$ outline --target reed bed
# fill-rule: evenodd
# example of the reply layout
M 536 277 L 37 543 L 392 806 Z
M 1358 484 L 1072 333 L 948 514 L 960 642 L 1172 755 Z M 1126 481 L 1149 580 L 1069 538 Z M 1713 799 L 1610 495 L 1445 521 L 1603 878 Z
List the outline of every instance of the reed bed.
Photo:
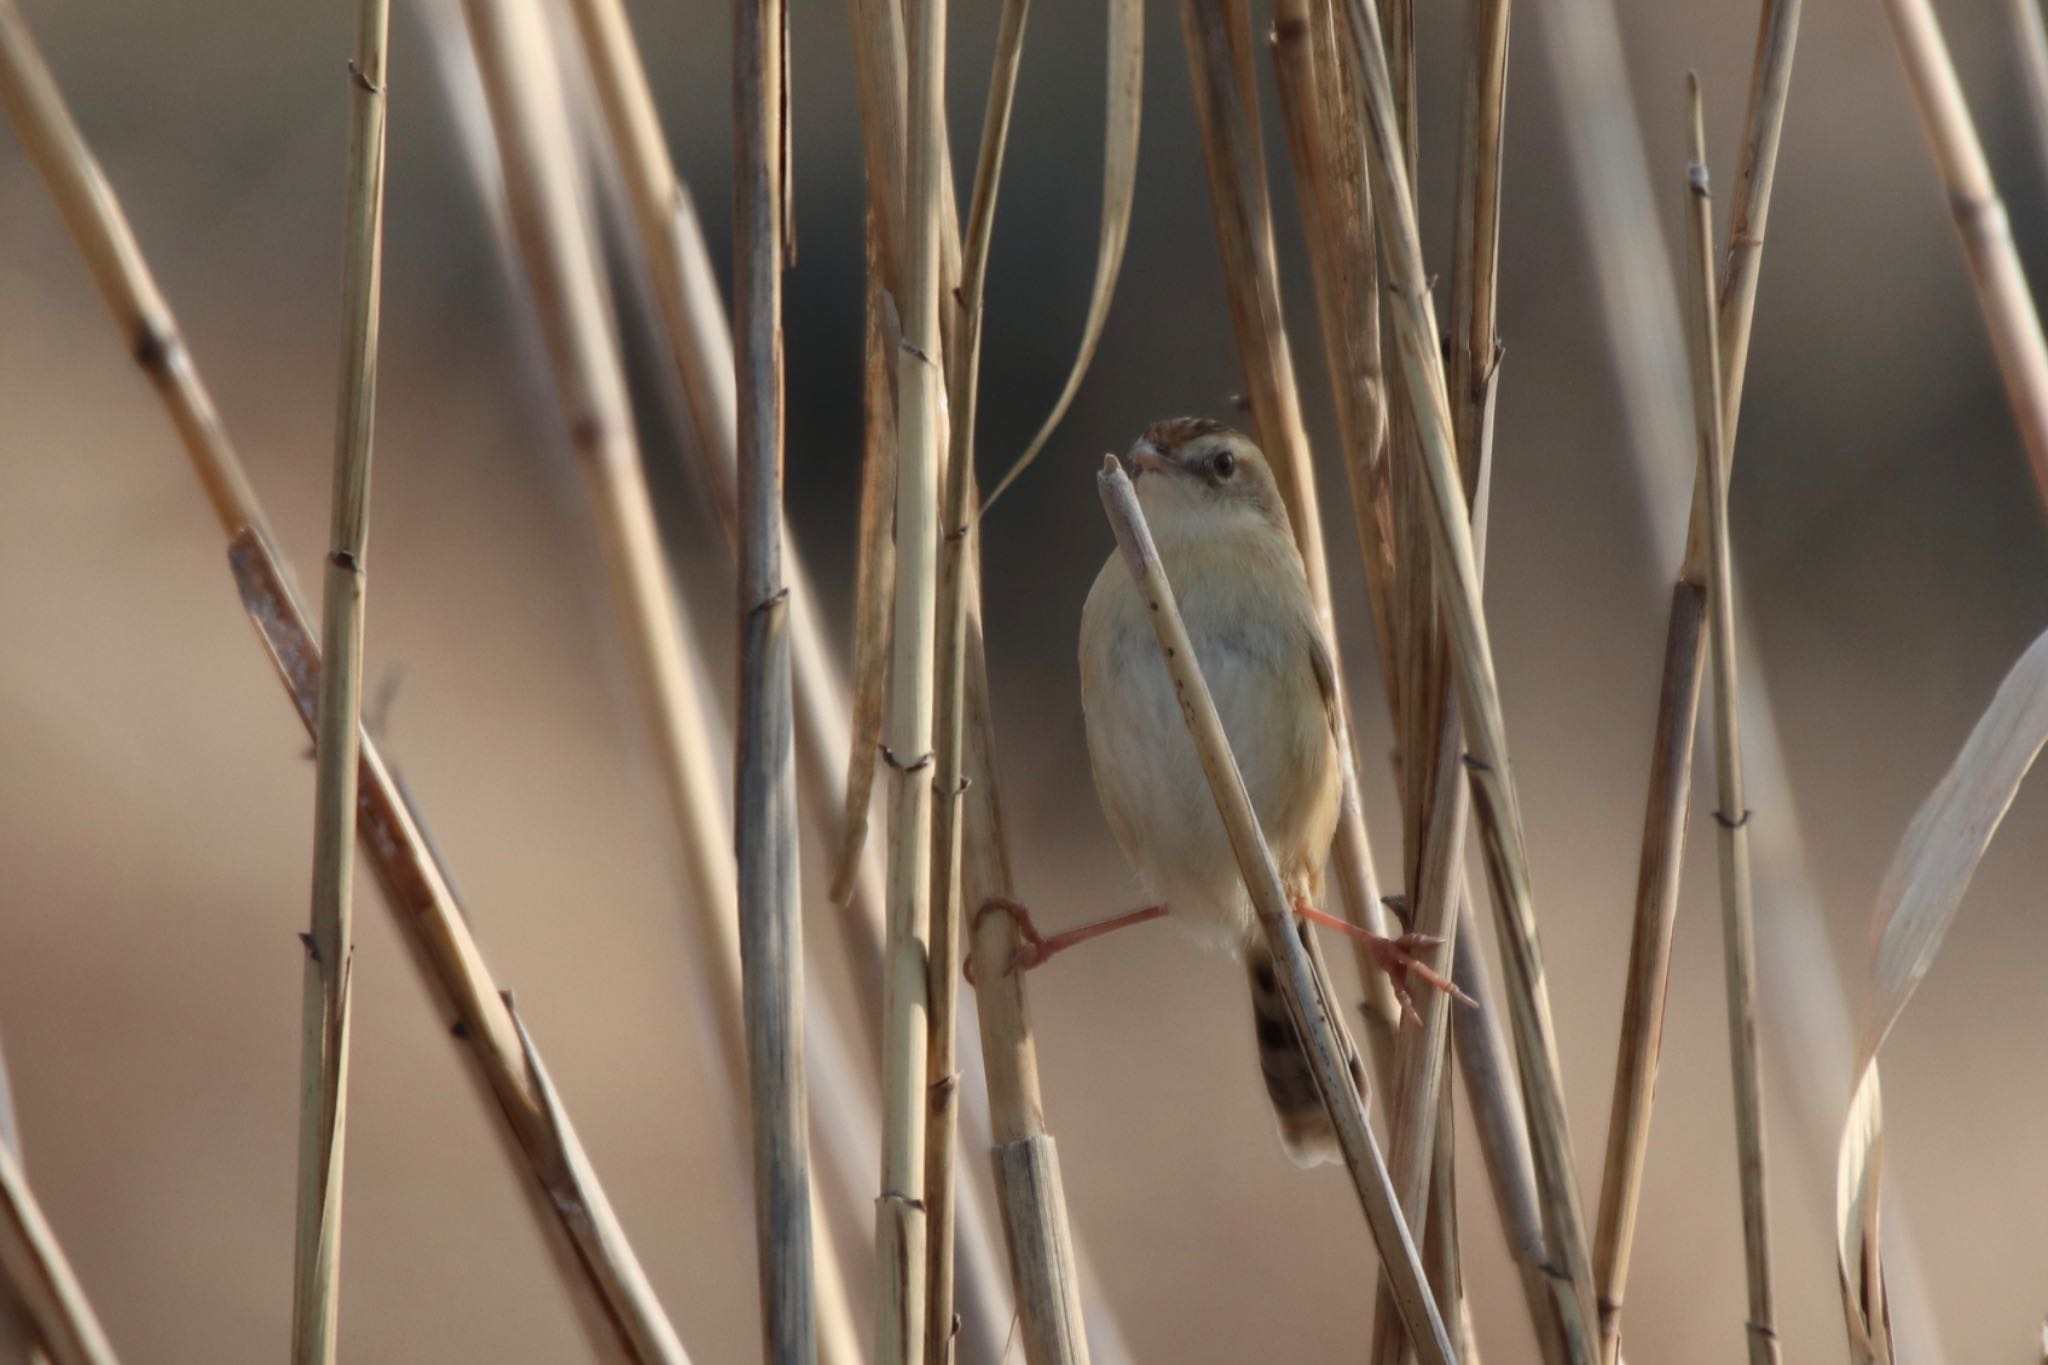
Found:
M 1020 865 L 1004 822 L 981 557 L 991 509 L 1026 474 L 1054 477 L 1042 459 L 1074 405 L 1104 337 L 1137 210 L 1144 16 L 1138 0 L 1110 0 L 1100 215 L 1079 346 L 1048 414 L 984 500 L 977 452 L 998 204 L 1021 91 L 1029 0 L 1004 0 L 964 200 L 952 179 L 948 0 L 849 0 L 864 172 L 863 412 L 850 622 L 826 621 L 785 508 L 784 274 L 791 261 L 790 16 L 785 0 L 734 0 L 732 325 L 622 0 L 568 0 L 583 65 L 564 65 L 539 0 L 464 0 L 505 216 L 596 531 L 679 851 L 693 952 L 712 992 L 713 1052 L 734 1126 L 750 1134 L 762 1358 L 780 1365 L 1112 1365 L 1113 1305 L 1087 1275 L 1047 1104 L 1023 949 Z M 1661 326 L 1643 291 L 1683 300 L 1696 456 L 1688 537 L 1669 605 L 1626 974 L 1618 1059 L 1595 1219 L 1583 1209 L 1493 631 L 1482 599 L 1503 346 L 1501 265 L 1515 244 L 1503 202 L 1509 135 L 1510 0 L 1468 0 L 1443 326 L 1416 188 L 1425 182 L 1418 19 L 1410 0 L 1274 0 L 1269 55 L 1394 752 L 1384 772 L 1359 745 L 1351 682 L 1336 655 L 1341 582 L 1326 544 L 1304 397 L 1282 308 L 1291 244 L 1275 228 L 1249 0 L 1179 0 L 1192 102 L 1250 424 L 1271 461 L 1325 636 L 1343 783 L 1331 868 L 1346 920 L 1370 934 L 1396 933 L 1458 988 L 1423 992 L 1406 1017 L 1380 959 L 1362 943 L 1349 1001 L 1300 930 L 1135 491 L 1114 457 L 1097 478 L 1118 558 L 1151 606 L 1157 639 L 1376 1253 L 1377 1307 L 1359 1344 L 1377 1365 L 1503 1356 L 1478 1336 L 1459 1224 L 1454 1067 L 1539 1356 L 1547 1365 L 1615 1365 L 1651 1139 L 1697 724 L 1710 656 L 1726 991 L 1751 1365 L 1775 1365 L 1782 1350 L 1767 1175 L 1758 925 L 1778 908 L 1751 841 L 1786 830 L 1781 776 L 1745 760 L 1729 484 L 1789 90 L 1800 0 L 1763 0 L 1725 251 L 1716 256 L 1703 116 L 1690 83 L 1684 280 L 1674 279 L 1624 162 L 1639 158 L 1620 47 L 1606 0 L 1560 0 L 1545 19 L 1559 70 L 1580 76 L 1569 116 L 1585 181 L 1615 192 L 1592 230 L 1611 315 L 1645 330 Z M 0 96 L 134 357 L 162 399 L 227 539 L 243 605 L 316 745 L 311 933 L 308 936 L 292 1350 L 296 1362 L 336 1356 L 355 860 L 365 858 L 500 1118 L 566 1286 L 595 1327 L 599 1353 L 676 1365 L 690 1358 L 634 1253 L 513 999 L 486 968 L 445 866 L 361 717 L 369 474 L 376 395 L 389 0 L 361 0 L 351 82 L 342 349 L 329 550 L 317 643 L 268 521 L 129 226 L 11 0 L 0 0 Z M 1877 1054 L 1953 923 L 1965 886 L 2048 731 L 2048 655 L 2038 641 L 2008 678 L 1902 842 L 1879 898 L 1861 1051 L 1838 1156 L 1837 1261 L 1852 1357 L 1898 1360 L 1877 1218 L 1884 1132 Z M 723 530 L 734 566 L 738 656 L 733 812 L 728 816 L 703 692 L 704 655 L 685 621 L 648 476 L 599 235 L 593 232 L 589 177 L 616 175 L 609 223 L 635 248 L 666 340 L 658 368 L 685 400 L 698 486 Z M 1995 186 L 1927 0 L 1886 0 L 2013 413 L 2048 497 L 2048 353 Z M 59 1364 L 113 1361 L 113 1351 L 30 1194 L 13 1143 L 0 1143 L 0 1273 L 20 1350 Z M 837 905 L 846 994 L 863 1023 L 868 1075 L 824 1013 L 808 1016 L 802 889 Z M 1661 343 L 1629 363 L 1635 456 L 1647 464 L 1680 426 Z M 1364 818 L 1367 785 L 1384 778 L 1398 795 L 1399 857 L 1377 862 Z M 831 1233 L 873 1217 L 872 1296 L 854 1293 Z M 1008 1321 L 995 1232 L 965 1154 L 987 1147 L 1015 1323 Z M 973 982 L 985 1093 L 967 1085 L 962 979 Z M 2048 71 L 2038 10 L 2015 14 L 2030 73 Z M 805 839 L 828 852 L 817 878 L 801 875 Z M 571 127 L 572 89 L 585 72 L 582 144 Z M 844 1175 L 879 1142 L 879 1171 Z M 833 657 L 833 635 L 851 639 L 850 672 Z
M 513 1139 L 509 1146 L 534 1181 L 535 1208 L 578 1272 L 570 1288 L 591 1294 L 596 1319 L 630 1360 L 679 1363 L 688 1359 L 614 1213 L 507 994 L 490 975 L 440 861 L 375 744 L 363 738 L 358 838 L 372 860 L 397 924 L 443 997 L 443 1015 L 475 1064 Z M 162 399 L 230 545 L 230 567 L 310 736 L 319 694 L 319 655 L 249 479 L 128 223 L 12 0 L 0 0 L 0 97 L 135 359 Z

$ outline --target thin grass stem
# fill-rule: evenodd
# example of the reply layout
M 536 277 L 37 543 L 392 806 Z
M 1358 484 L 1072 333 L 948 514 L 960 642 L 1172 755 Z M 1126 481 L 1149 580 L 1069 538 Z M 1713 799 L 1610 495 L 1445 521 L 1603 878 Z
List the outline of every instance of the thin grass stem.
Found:
M 306 946 L 292 1355 L 297 1365 L 332 1362 L 337 1346 L 343 1185 L 353 961 L 354 848 L 366 599 L 370 479 L 375 413 L 381 281 L 389 0 L 361 0 L 354 55 L 349 65 L 350 119 L 345 215 L 342 366 L 336 432 L 329 552 L 324 571 L 323 656 L 335 664 L 323 672 L 318 724 L 311 920 Z
M 1695 479 L 1686 556 L 1672 593 L 1653 742 L 1629 961 L 1595 1239 L 1603 1359 L 1610 1365 L 1618 1358 L 1622 1307 L 1648 1143 L 1690 796 L 1696 726 L 1706 658 L 1706 484 Z M 1717 306 L 1718 365 L 1724 390 L 1722 421 L 1728 460 L 1732 461 L 1761 263 L 1801 12 L 1801 0 L 1765 0 L 1760 12 L 1757 46 L 1746 107 L 1742 151 Z
M 1727 452 L 1714 273 L 1711 209 L 1698 78 L 1688 76 L 1691 135 L 1687 217 L 1690 314 L 1696 418 L 1700 450 L 1699 481 L 1707 490 L 1710 555 L 1709 622 L 1714 674 L 1720 874 L 1723 900 L 1729 1028 L 1749 1310 L 1745 1331 L 1751 1365 L 1775 1365 L 1779 1358 L 1773 1301 L 1756 976 L 1753 894 L 1747 829 L 1752 815 L 1744 800 L 1734 604 L 1729 528 Z
M 929 1018 L 926 1066 L 927 1124 L 924 1185 L 927 1220 L 926 1359 L 927 1365 L 948 1365 L 954 1356 L 954 1259 L 958 1134 L 957 1001 L 965 926 L 962 867 L 965 829 L 967 670 L 971 562 L 977 563 L 975 441 L 984 291 L 998 193 L 1030 0 L 1004 0 L 962 251 L 960 283 L 951 293 L 953 323 L 945 363 L 948 396 L 949 434 L 936 633 L 936 793 L 933 823 L 933 905 L 930 925 Z

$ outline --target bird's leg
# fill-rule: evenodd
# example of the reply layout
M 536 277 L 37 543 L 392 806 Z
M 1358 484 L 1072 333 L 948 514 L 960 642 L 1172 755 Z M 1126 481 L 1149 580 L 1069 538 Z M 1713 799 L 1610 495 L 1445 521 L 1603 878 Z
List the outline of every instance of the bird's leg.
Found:
M 1047 936 L 1038 930 L 1027 907 L 1020 902 L 1004 897 L 991 897 L 980 906 L 975 915 L 974 927 L 977 934 L 982 919 L 992 911 L 1008 914 L 1017 926 L 1020 943 L 1005 971 L 1029 970 L 1042 964 L 1056 953 L 1113 931 L 1162 917 L 1167 913 L 1167 906 L 1155 905 Z M 972 984 L 975 980 L 974 962 L 971 952 L 964 967 L 965 978 Z
M 1443 939 L 1433 935 L 1408 933 L 1396 938 L 1382 936 L 1318 909 L 1303 900 L 1295 900 L 1294 909 L 1302 919 L 1328 927 L 1364 941 L 1371 951 L 1375 961 L 1388 976 L 1403 1012 L 1413 1021 L 1421 1022 L 1408 989 L 1410 975 L 1468 1005 L 1477 1003 L 1451 981 L 1414 956 L 1417 950 L 1441 946 Z

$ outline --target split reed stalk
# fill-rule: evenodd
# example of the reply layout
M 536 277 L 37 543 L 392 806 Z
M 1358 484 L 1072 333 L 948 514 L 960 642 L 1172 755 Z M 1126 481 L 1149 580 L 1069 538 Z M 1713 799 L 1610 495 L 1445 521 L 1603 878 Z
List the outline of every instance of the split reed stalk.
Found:
M 1373 242 L 1364 148 L 1355 128 L 1342 115 L 1348 82 L 1330 5 L 1306 0 L 1278 0 L 1271 42 L 1278 89 L 1317 304 L 1319 325 L 1360 543 L 1373 623 L 1389 706 L 1398 706 L 1399 673 L 1389 596 L 1392 576 L 1391 511 L 1386 502 L 1384 451 L 1386 419 L 1378 349 L 1377 257 Z
M 1596 1227 L 1595 1258 L 1603 1362 L 1613 1365 L 1619 1355 L 1620 1320 L 1650 1130 L 1690 795 L 1697 718 L 1706 657 L 1707 549 L 1704 534 L 1708 486 L 1695 479 L 1687 551 L 1671 596 L 1653 742 L 1626 988 Z M 1716 328 L 1725 458 L 1732 465 L 1760 270 L 1801 12 L 1801 0 L 1764 0 L 1746 108 L 1742 148 L 1717 307 Z
M 926 1359 L 927 1365 L 948 1365 L 953 1358 L 955 1224 L 958 1144 L 957 997 L 963 962 L 963 856 L 970 563 L 978 564 L 979 542 L 976 525 L 975 433 L 985 280 L 1002 169 L 1030 0 L 1004 0 L 961 257 L 960 283 L 950 294 L 953 306 L 952 344 L 945 354 L 949 414 L 946 497 L 936 630 L 936 796 L 932 839 L 933 861 L 926 1075 L 927 1119 L 924 1186 L 927 1215 Z
M 1711 207 L 1699 86 L 1696 76 L 1688 76 L 1692 160 L 1688 170 L 1688 258 L 1695 410 L 1700 449 L 1699 481 L 1707 490 L 1707 538 L 1710 546 L 1709 617 L 1714 670 L 1720 878 L 1723 899 L 1729 1027 L 1748 1294 L 1747 1342 L 1750 1365 L 1775 1365 L 1779 1358 L 1773 1302 L 1756 977 L 1753 894 L 1747 828 L 1751 814 L 1744 800 L 1726 450 L 1713 257 Z
M 606 1325 L 629 1359 L 648 1365 L 682 1365 L 688 1358 L 658 1303 L 506 994 L 490 975 L 437 858 L 373 742 L 362 742 L 358 831 L 404 939 L 411 945 L 506 1125 L 511 1144 L 529 1175 L 541 1225 L 559 1235 Z M 309 735 L 317 707 L 318 651 L 271 545 L 266 517 L 117 201 L 71 116 L 13 1 L 0 0 L 0 97 L 133 355 L 162 399 L 231 547 L 231 565 Z
M 1978 304 L 2040 496 L 2048 503 L 2048 346 L 2011 233 L 2008 220 L 1930 0 L 1884 0 L 1899 53 L 1968 263 Z
M 1349 1065 L 1352 1049 L 1341 1022 L 1341 1013 L 1297 929 L 1298 922 L 1262 832 L 1131 482 L 1114 457 L 1107 457 L 1097 482 L 1122 558 L 1150 612 L 1161 653 L 1267 941 L 1281 969 L 1279 974 L 1292 1019 L 1310 1060 L 1314 1080 L 1329 1113 L 1369 1229 L 1392 1284 L 1401 1315 L 1423 1365 L 1444 1365 L 1457 1359 L 1424 1275 L 1417 1247 L 1402 1216 Z
M 877 1365 L 915 1365 L 925 1359 L 926 1218 L 924 1170 L 929 999 L 933 753 L 939 475 L 944 442 L 939 304 L 943 179 L 946 0 L 915 0 L 906 23 L 909 80 L 902 286 L 897 296 L 901 326 L 897 370 L 898 456 L 897 460 L 895 603 L 887 734 L 890 798 L 883 1035 L 883 1146 L 876 1230 L 878 1293 Z
M 1497 297 L 1501 170 L 1509 27 L 1509 0 L 1482 0 L 1470 7 L 1459 154 L 1449 390 L 1464 498 L 1471 515 L 1475 563 L 1482 574 L 1491 468 L 1492 417 L 1498 374 Z M 1429 802 L 1418 814 L 1422 842 L 1411 879 L 1412 930 L 1444 941 L 1426 952 L 1444 972 L 1457 955 L 1461 902 L 1467 894 L 1464 872 L 1469 799 L 1459 773 L 1463 744 L 1440 618 L 1429 629 L 1422 694 L 1411 700 L 1428 708 L 1419 723 L 1434 726 L 1433 771 L 1425 788 L 1410 788 Z M 1431 1238 L 1432 1169 L 1450 1153 L 1437 1134 L 1449 1064 L 1451 998 L 1440 992 L 1426 992 L 1418 1005 L 1422 1026 L 1396 1037 L 1389 1147 L 1391 1174 L 1412 1227 Z M 1403 1342 L 1383 1276 L 1372 1344 L 1374 1365 L 1398 1365 Z M 1434 1277 L 1440 1309 L 1448 1319 L 1456 1311 L 1455 1264 Z M 1443 1229 L 1442 1245 L 1455 1247 L 1455 1230 Z
M 337 1345 L 341 1231 L 353 953 L 354 846 L 367 578 L 369 491 L 375 412 L 381 282 L 389 0 L 361 0 L 353 57 L 348 67 L 350 110 L 343 276 L 343 343 L 332 495 L 330 547 L 324 571 L 323 656 L 334 663 L 324 673 L 318 720 L 311 924 L 306 946 L 292 1355 L 296 1365 L 333 1361 Z
M 1510 763 L 1464 488 L 1459 471 L 1438 338 L 1382 37 L 1365 0 L 1345 0 L 1346 17 L 1361 63 L 1378 214 L 1400 365 L 1428 483 L 1434 576 L 1452 647 L 1451 657 L 1462 705 L 1473 806 L 1477 813 L 1507 979 L 1507 995 L 1551 1257 L 1575 1360 L 1591 1358 L 1591 1275 L 1554 1034 L 1537 937 L 1524 833 Z
M 1343 784 L 1336 840 L 1331 859 L 1348 920 L 1382 937 L 1388 930 L 1360 802 L 1348 696 L 1337 639 L 1314 475 L 1283 319 L 1265 170 L 1252 94 L 1248 0 L 1181 0 L 1181 15 L 1230 310 L 1260 443 L 1275 473 L 1338 679 L 1336 712 Z M 1390 1026 L 1399 1019 L 1399 1009 L 1384 973 L 1370 963 L 1369 953 L 1360 957 L 1361 980 L 1373 1011 Z
M 799 895 L 789 612 L 782 560 L 783 401 L 782 293 L 788 178 L 785 140 L 787 43 L 785 0 L 738 0 L 734 7 L 735 311 L 740 342 L 736 374 L 740 521 L 738 611 L 742 648 L 736 810 L 742 981 L 752 1100 L 756 1213 L 765 1359 L 777 1365 L 810 1365 L 818 1359 L 803 1023 L 803 959 Z

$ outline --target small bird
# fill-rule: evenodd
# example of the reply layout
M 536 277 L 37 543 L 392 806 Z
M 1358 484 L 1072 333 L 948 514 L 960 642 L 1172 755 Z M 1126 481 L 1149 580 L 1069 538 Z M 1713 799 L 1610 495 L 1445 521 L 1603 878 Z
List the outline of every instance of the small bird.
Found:
M 1149 426 L 1128 454 L 1138 497 L 1264 834 L 1298 914 L 1367 939 L 1399 988 L 1410 971 L 1440 989 L 1454 989 L 1409 953 L 1436 940 L 1375 936 L 1315 909 L 1338 817 L 1342 782 L 1334 671 L 1283 501 L 1266 458 L 1247 436 L 1204 418 L 1178 418 Z M 1287 1152 L 1302 1166 L 1338 1159 L 1335 1136 L 1279 986 L 1278 974 L 1183 717 L 1142 596 L 1114 553 L 1095 581 L 1083 611 L 1080 636 L 1081 695 L 1095 788 L 1112 832 L 1157 905 L 1052 937 L 1039 934 L 1020 905 L 991 904 L 1017 917 L 1023 939 L 1016 965 L 1035 966 L 1060 949 L 1111 930 L 1168 914 L 1246 962 L 1261 1066 Z

